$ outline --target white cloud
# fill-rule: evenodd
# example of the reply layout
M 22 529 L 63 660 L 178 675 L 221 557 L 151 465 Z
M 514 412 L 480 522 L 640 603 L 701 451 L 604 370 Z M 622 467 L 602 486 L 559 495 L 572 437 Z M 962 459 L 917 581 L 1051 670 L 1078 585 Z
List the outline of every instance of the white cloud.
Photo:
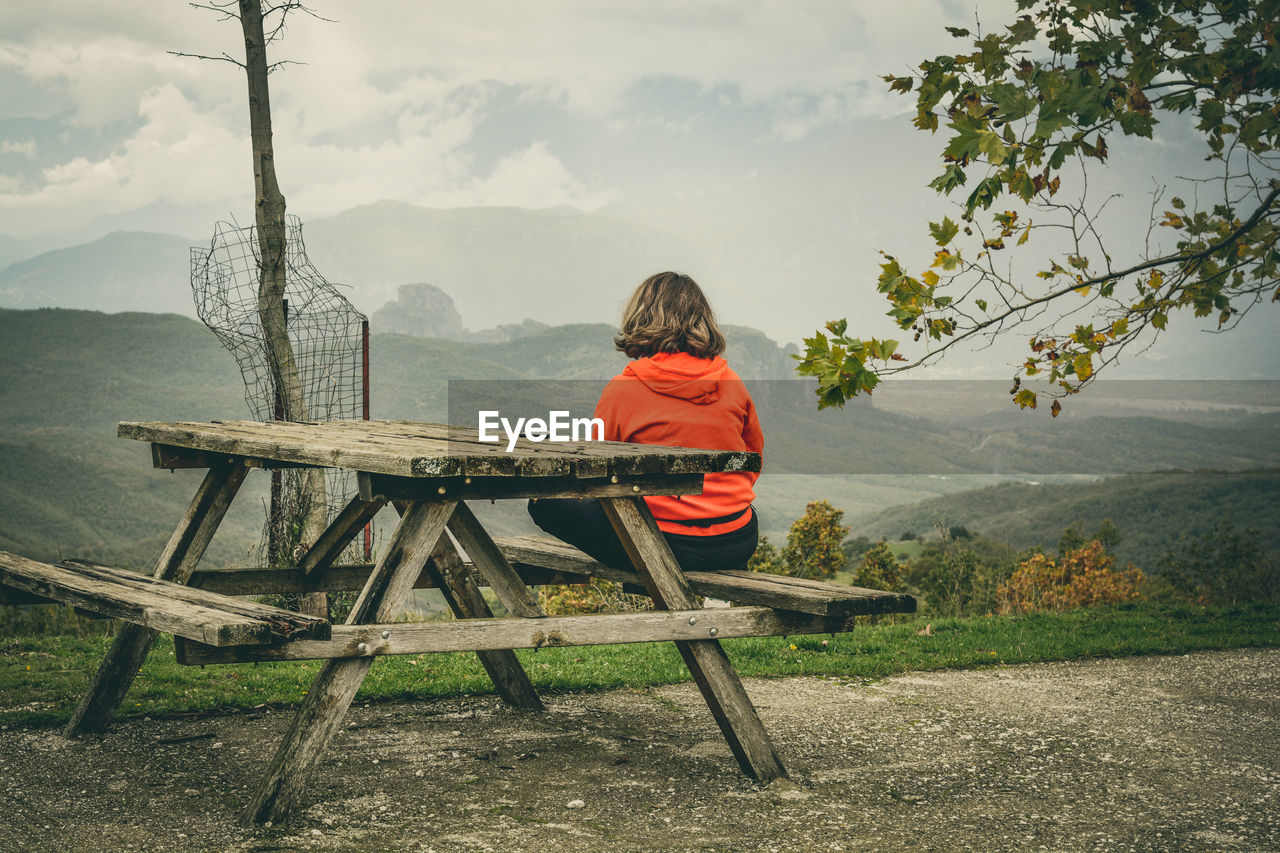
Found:
M 227 174 L 247 168 L 247 142 L 230 134 L 214 114 L 198 111 L 174 85 L 165 85 L 145 92 L 138 107 L 143 126 L 118 151 L 97 160 L 81 157 L 44 169 L 42 184 L 27 192 L 15 192 L 12 187 L 0 193 L 0 213 L 26 230 L 63 224 L 70 214 L 85 217 L 134 209 L 160 199 L 185 199 L 220 200 L 229 197 Z
M 613 196 L 612 186 L 644 184 L 647 165 L 604 150 L 592 155 L 591 181 L 578 174 L 580 156 L 540 129 L 517 128 L 505 152 L 490 131 L 484 173 L 478 173 L 473 138 L 489 113 L 491 91 L 513 92 L 524 103 L 564 109 L 607 134 L 640 118 L 637 133 L 688 137 L 691 145 L 708 144 L 703 115 L 634 116 L 622 107 L 639 82 L 668 79 L 732 96 L 724 114 L 752 114 L 771 144 L 785 146 L 869 116 L 901 111 L 906 100 L 885 95 L 879 75 L 951 46 L 941 27 L 972 13 L 939 0 L 903 0 L 894 4 L 769 0 L 546 0 L 538 5 L 505 0 L 386 0 L 377 4 L 323 0 L 318 10 L 337 24 L 294 15 L 284 39 L 271 47 L 271 58 L 304 61 L 271 77 L 279 169 L 291 210 L 320 215 L 384 197 L 429 204 L 572 204 L 593 208 Z M 0 197 L 0 231 L 19 232 L 129 210 L 165 197 L 194 205 L 244 197 L 247 124 L 243 73 L 231 64 L 170 56 L 169 50 L 211 55 L 241 50 L 238 24 L 170 0 L 108 5 L 88 0 L 55 0 L 8 11 L 0 48 L 0 68 L 31 82 L 30 90 L 6 98 L 38 117 L 62 116 L 62 131 L 71 141 L 88 140 L 56 163 L 46 151 L 68 150 L 37 135 L 31 155 L 44 174 L 36 186 L 8 181 Z M 141 126 L 106 145 L 96 135 L 141 117 Z
M 575 179 L 556 156 L 550 152 L 545 141 L 539 141 L 527 148 L 501 160 L 488 178 L 473 183 L 456 197 L 474 196 L 470 204 L 513 206 L 532 208 L 542 208 L 566 204 L 585 209 L 594 209 L 610 201 L 615 194 L 609 190 L 592 190 Z
M 36 141 L 33 139 L 27 139 L 20 142 L 19 141 L 7 140 L 0 142 L 0 153 L 9 154 L 20 154 L 29 158 L 35 156 L 38 148 Z
M 180 85 L 187 96 L 208 103 L 225 99 L 229 93 L 192 60 L 168 55 L 163 48 L 126 36 L 108 33 L 93 35 L 79 41 L 61 41 L 45 37 L 26 43 L 0 42 L 0 66 L 9 68 L 40 86 L 41 93 L 52 90 L 58 93 L 60 110 L 66 110 L 72 123 L 93 128 L 136 113 L 141 94 L 166 83 Z M 226 68 L 225 75 L 234 68 L 224 63 L 215 63 Z

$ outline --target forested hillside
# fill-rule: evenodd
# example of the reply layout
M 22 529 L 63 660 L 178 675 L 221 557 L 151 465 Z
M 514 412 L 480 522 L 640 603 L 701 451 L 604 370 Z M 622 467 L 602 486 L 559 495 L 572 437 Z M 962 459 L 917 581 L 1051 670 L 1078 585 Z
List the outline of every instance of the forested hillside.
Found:
M 1203 471 L 1168 471 L 1112 477 L 1090 483 L 1033 485 L 1025 482 L 1012 482 L 934 498 L 885 510 L 856 521 L 850 535 L 895 540 L 909 532 L 928 538 L 935 535 L 935 525 L 962 526 L 1025 548 L 1039 545 L 1053 551 L 1065 527 L 1075 525 L 1084 536 L 1097 530 L 1104 519 L 1110 519 L 1123 539 L 1113 550 L 1120 560 L 1131 560 L 1148 572 L 1156 567 L 1159 558 L 1182 536 L 1203 535 L 1226 516 L 1237 529 L 1257 528 L 1261 543 L 1267 550 L 1280 552 L 1280 469 L 1237 472 Z
M 1144 527 L 1178 529 L 1232 501 L 1230 495 L 1177 481 L 1177 488 L 1152 486 L 1157 503 L 1126 487 L 1117 493 L 1080 486 L 1073 503 L 1038 511 L 1039 502 L 1059 494 L 1048 487 L 1007 486 L 1008 512 L 971 493 L 951 504 L 927 504 L 863 523 L 858 519 L 905 504 L 1013 479 L 1064 480 L 1092 475 L 1178 468 L 1280 468 L 1279 415 L 1265 409 L 1199 423 L 1148 416 L 1035 418 L 1015 414 L 968 424 L 897 413 L 862 399 L 841 412 L 816 412 L 807 382 L 783 379 L 790 361 L 785 350 L 756 330 L 728 326 L 730 360 L 744 377 L 764 377 L 751 385 L 766 433 L 765 472 L 756 489 L 763 527 L 781 535 L 809 500 L 828 498 L 855 522 L 855 531 L 895 537 L 907 528 L 926 533 L 937 511 L 992 535 L 1032 544 L 1076 521 L 1112 516 L 1134 546 L 1161 538 L 1141 532 Z M 140 567 L 153 557 L 192 493 L 199 474 L 154 472 L 144 446 L 115 438 L 115 425 L 122 420 L 204 420 L 248 417 L 236 363 L 200 323 L 172 314 L 0 310 L 0 547 L 39 557 L 74 555 Z M 375 333 L 372 340 L 372 406 L 374 417 L 447 420 L 449 379 L 512 380 L 499 393 L 513 393 L 537 379 L 593 379 L 571 389 L 589 405 L 595 387 L 626 364 L 612 346 L 610 325 L 557 326 L 505 343 L 473 343 Z M 208 556 L 215 561 L 238 559 L 259 537 L 265 479 L 252 477 Z M 496 521 L 509 529 L 524 521 L 514 504 Z M 1227 392 L 1220 385 L 1207 389 L 1220 399 Z M 1259 505 L 1257 496 L 1235 502 Z

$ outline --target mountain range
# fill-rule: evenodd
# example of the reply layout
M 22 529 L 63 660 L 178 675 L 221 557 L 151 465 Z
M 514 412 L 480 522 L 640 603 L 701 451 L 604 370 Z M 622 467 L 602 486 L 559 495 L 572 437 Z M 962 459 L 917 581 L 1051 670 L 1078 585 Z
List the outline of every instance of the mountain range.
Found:
M 816 412 L 810 383 L 788 379 L 790 353 L 757 330 L 728 326 L 729 359 L 751 383 L 766 434 L 765 473 L 758 485 L 758 507 L 766 533 L 779 538 L 811 499 L 830 499 L 854 523 L 890 508 L 1005 482 L 1074 483 L 1106 488 L 1102 475 L 1173 469 L 1245 470 L 1280 467 L 1280 394 L 1275 383 L 1186 383 L 1162 399 L 1163 383 L 1154 383 L 1144 392 L 1154 406 L 1100 415 L 1069 405 L 1060 419 L 1041 417 L 1009 407 L 1002 388 L 920 383 L 895 394 L 856 401 L 843 411 Z M 140 567 L 153 557 L 195 487 L 197 474 L 152 471 L 145 446 L 115 439 L 115 423 L 124 420 L 204 420 L 248 417 L 237 364 L 203 325 L 179 315 L 44 309 L 0 312 L 0 547 L 39 558 L 67 554 Z M 372 335 L 371 388 L 374 417 L 466 421 L 466 412 L 450 411 L 450 380 L 508 380 L 500 392 L 571 393 L 589 405 L 600 382 L 618 371 L 626 361 L 612 346 L 613 328 L 603 323 L 554 326 L 510 341 L 481 343 L 393 334 Z M 262 484 L 251 479 L 247 498 L 236 503 L 207 560 L 239 560 L 257 540 L 262 521 Z M 521 508 L 502 505 L 478 508 L 503 532 L 529 531 Z M 956 415 L 964 399 L 994 401 L 982 415 L 967 419 Z M 1192 530 L 1203 514 L 1201 505 L 1175 523 Z M 1158 404 L 1171 400 L 1205 406 L 1169 413 Z M 1152 509 L 1166 515 L 1180 513 L 1177 500 Z M 1037 535 L 1056 536 L 1057 515 Z M 1018 498 L 1029 507 L 1040 492 L 1031 490 Z M 979 528 L 999 537 L 1003 523 Z M 897 518 L 884 523 L 896 536 Z
M 673 268 L 690 272 L 703 284 L 722 321 L 761 329 L 774 339 L 793 342 L 842 313 L 859 333 L 899 336 L 884 317 L 885 306 L 875 287 L 874 245 L 891 244 L 907 223 L 927 214 L 920 200 L 889 206 L 870 216 L 886 189 L 874 180 L 849 185 L 833 179 L 798 202 L 795 187 L 813 183 L 799 164 L 794 169 L 768 173 L 715 199 L 693 199 L 664 218 L 650 212 L 645 225 L 639 212 L 621 206 L 588 213 L 572 208 L 427 208 L 391 201 L 377 202 L 304 222 L 303 236 L 309 261 L 382 331 L 401 331 L 381 310 L 398 302 L 402 285 L 432 286 L 452 298 L 461 327 L 476 333 L 494 330 L 485 340 L 505 340 L 534 328 L 577 323 L 616 322 L 627 295 L 646 274 Z M 213 223 L 207 234 L 176 235 L 146 231 L 115 231 L 82 243 L 49 249 L 50 237 L 28 242 L 0 236 L 0 308 L 54 307 L 195 314 L 189 286 L 191 247 L 208 246 Z M 1204 334 L 1205 321 L 1177 314 L 1155 346 L 1121 360 L 1116 376 L 1275 379 L 1277 346 L 1273 326 L 1280 306 L 1260 304 L 1227 335 Z M 928 376 L 1010 376 L 1025 339 L 1016 335 L 999 338 L 986 351 L 950 353 Z M 837 150 L 820 156 L 825 168 L 837 169 L 842 154 Z M 173 225 L 187 225 L 189 217 L 174 217 Z

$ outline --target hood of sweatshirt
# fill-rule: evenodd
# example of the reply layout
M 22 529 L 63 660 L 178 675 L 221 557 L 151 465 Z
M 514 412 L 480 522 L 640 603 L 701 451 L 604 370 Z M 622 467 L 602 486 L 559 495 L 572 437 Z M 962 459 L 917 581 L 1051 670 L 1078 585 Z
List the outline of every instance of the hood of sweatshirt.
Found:
M 637 379 L 654 392 L 666 396 L 689 401 L 697 405 L 709 405 L 719 400 L 721 393 L 721 382 L 732 378 L 727 362 L 719 356 L 709 359 L 696 357 L 687 353 L 661 353 L 629 362 L 622 375 Z

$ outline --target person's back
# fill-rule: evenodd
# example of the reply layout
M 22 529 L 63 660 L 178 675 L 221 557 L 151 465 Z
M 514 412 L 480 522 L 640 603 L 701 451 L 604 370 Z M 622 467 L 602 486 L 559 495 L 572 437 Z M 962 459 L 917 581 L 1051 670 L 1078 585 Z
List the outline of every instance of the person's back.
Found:
M 647 444 L 763 452 L 763 439 L 752 400 L 743 383 L 720 355 L 726 344 L 703 293 L 691 277 L 667 271 L 647 278 L 629 300 L 615 344 L 633 360 L 603 391 L 594 414 L 605 422 L 605 439 Z M 752 506 L 756 473 L 736 472 L 706 475 L 701 495 L 646 497 L 646 501 L 681 566 L 687 570 L 744 569 L 757 544 L 758 524 Z M 605 564 L 627 567 L 627 558 L 599 504 L 593 500 L 538 500 L 530 503 L 530 515 L 542 529 L 574 545 Z

